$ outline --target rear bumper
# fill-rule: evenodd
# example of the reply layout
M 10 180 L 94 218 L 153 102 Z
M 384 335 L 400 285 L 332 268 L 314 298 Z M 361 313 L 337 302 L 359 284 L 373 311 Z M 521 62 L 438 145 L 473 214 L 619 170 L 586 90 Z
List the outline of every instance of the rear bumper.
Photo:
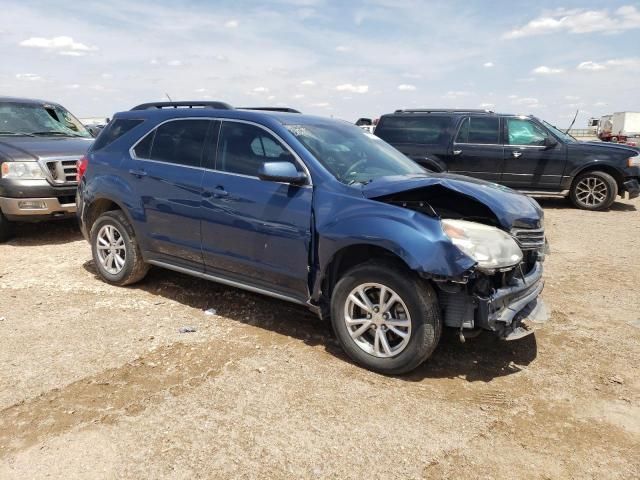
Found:
M 76 211 L 76 206 L 75 202 L 69 203 L 61 203 L 59 198 L 55 197 L 47 198 L 14 198 L 0 197 L 0 209 L 5 216 L 10 220 L 34 219 L 45 219 L 59 217 L 69 217 L 74 215 Z

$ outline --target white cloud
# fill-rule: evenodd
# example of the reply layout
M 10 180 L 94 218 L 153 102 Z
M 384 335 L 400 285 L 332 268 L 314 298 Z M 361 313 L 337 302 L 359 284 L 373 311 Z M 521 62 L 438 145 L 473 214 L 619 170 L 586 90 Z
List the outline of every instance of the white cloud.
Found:
M 158 59 L 154 58 L 152 59 L 151 59 L 149 63 L 152 65 L 155 65 L 159 63 Z
M 15 75 L 16 79 L 21 80 L 35 81 L 42 80 L 42 78 L 40 75 L 31 73 L 19 73 Z
M 295 94 L 294 96 L 293 94 L 293 99 L 301 99 L 305 97 L 305 95 L 303 94 Z
M 495 107 L 495 104 L 491 103 L 481 103 L 479 106 L 480 108 L 485 109 L 490 109 Z
M 193 90 L 197 93 L 202 93 L 207 92 L 207 89 L 205 88 L 200 88 Z
M 585 61 L 580 63 L 577 67 L 578 70 L 586 70 L 593 71 L 602 70 L 606 69 L 606 66 L 602 64 L 591 61 Z
M 342 53 L 351 51 L 351 47 L 346 46 L 342 45 L 340 45 L 335 48 L 335 49 L 337 52 L 341 52 Z
M 369 89 L 368 85 L 357 85 L 347 84 L 344 84 L 336 86 L 336 90 L 341 91 L 345 91 L 355 93 L 364 94 L 362 93 L 367 93 Z
M 575 101 L 580 99 L 580 97 L 578 96 L 568 95 L 564 97 L 564 98 L 569 101 Z
M 178 60 L 170 60 L 172 61 L 168 61 L 167 64 L 168 66 L 175 67 L 182 66 L 182 61 Z
M 66 85 L 65 89 L 66 88 L 71 89 L 76 89 L 80 88 L 80 85 L 78 84 L 69 84 L 71 85 Z
M 269 95 L 267 98 L 267 100 L 273 100 L 277 97 L 274 95 Z
M 101 78 L 106 79 L 112 79 L 113 77 L 113 75 L 109 73 L 102 73 L 101 76 Z
M 523 106 L 527 108 L 538 108 L 542 106 L 537 98 L 531 97 L 521 97 L 514 95 L 510 95 L 509 97 L 512 101 L 510 102 L 514 105 Z
M 253 88 L 253 92 L 258 93 L 265 93 L 269 91 L 269 89 L 263 86 L 260 86 Z
M 465 91 L 448 91 L 444 96 L 443 94 L 443 98 L 455 99 L 461 97 L 465 97 L 471 95 L 471 92 Z
M 574 9 L 575 10 L 558 9 L 546 15 L 533 19 L 525 25 L 507 32 L 503 37 L 509 39 L 563 32 L 567 33 L 578 34 L 594 32 L 619 33 L 628 30 L 640 28 L 640 12 L 636 7 L 629 5 L 618 8 L 611 14 L 608 9 L 596 10 Z
M 494 67 L 494 63 L 492 62 L 485 62 L 483 65 L 483 67 L 487 68 L 491 68 Z
M 599 101 L 593 104 L 596 107 L 603 107 L 608 105 L 607 103 L 602 101 Z
M 74 56 L 82 56 L 91 51 L 97 50 L 97 47 L 85 45 L 87 44 L 74 41 L 72 37 L 66 36 L 59 36 L 50 38 L 40 37 L 32 37 L 22 41 L 18 44 L 23 47 L 36 48 L 44 49 L 50 51 L 56 51 L 59 55 Z
M 224 24 L 225 27 L 230 28 L 236 28 L 239 26 L 239 22 L 237 20 L 233 19 L 228 21 Z
M 564 70 L 560 68 L 556 68 L 545 66 L 539 66 L 532 70 L 533 75 L 534 74 L 541 75 L 550 75 L 559 74 L 564 72 Z
M 406 72 L 402 74 L 403 79 L 404 78 L 414 79 L 418 79 L 422 78 L 422 75 L 416 73 Z
M 401 91 L 415 91 L 416 89 L 417 88 L 413 85 L 409 84 L 401 84 L 399 85 L 398 85 L 397 89 Z
M 305 80 L 300 83 L 303 86 L 315 86 L 316 84 L 316 82 L 312 80 Z
M 317 102 L 319 103 L 314 103 L 309 106 L 313 107 L 328 107 L 331 105 L 327 102 Z

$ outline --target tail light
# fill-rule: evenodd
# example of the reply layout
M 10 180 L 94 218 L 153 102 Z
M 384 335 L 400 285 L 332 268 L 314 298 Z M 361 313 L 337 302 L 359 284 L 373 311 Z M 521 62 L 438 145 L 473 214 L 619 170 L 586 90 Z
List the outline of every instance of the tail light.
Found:
M 83 156 L 82 158 L 77 161 L 77 173 L 76 178 L 79 183 L 86 171 L 88 164 L 88 160 L 87 156 Z

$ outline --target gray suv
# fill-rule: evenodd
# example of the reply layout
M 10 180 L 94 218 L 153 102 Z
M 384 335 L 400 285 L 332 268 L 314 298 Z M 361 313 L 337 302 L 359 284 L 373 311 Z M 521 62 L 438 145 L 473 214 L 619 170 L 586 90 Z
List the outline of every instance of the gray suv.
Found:
M 77 184 L 77 162 L 84 154 L 93 141 L 92 135 L 73 115 L 59 104 L 40 100 L 0 97 L 0 241 L 6 241 L 13 233 L 14 221 L 38 221 L 74 216 L 76 210 L 75 199 Z

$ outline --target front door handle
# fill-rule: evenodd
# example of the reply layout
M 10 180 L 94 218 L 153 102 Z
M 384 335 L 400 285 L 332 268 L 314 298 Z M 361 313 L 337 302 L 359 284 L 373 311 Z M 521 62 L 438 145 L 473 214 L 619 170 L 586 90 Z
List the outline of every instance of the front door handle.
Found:
M 138 178 L 143 178 L 141 177 L 147 176 L 147 174 L 144 170 L 140 170 L 130 169 L 129 172 L 132 175 Z
M 522 152 L 514 151 L 512 153 L 512 157 L 515 158 L 519 158 L 522 154 Z
M 453 155 L 456 156 L 461 154 L 462 152 L 462 150 L 453 150 Z

